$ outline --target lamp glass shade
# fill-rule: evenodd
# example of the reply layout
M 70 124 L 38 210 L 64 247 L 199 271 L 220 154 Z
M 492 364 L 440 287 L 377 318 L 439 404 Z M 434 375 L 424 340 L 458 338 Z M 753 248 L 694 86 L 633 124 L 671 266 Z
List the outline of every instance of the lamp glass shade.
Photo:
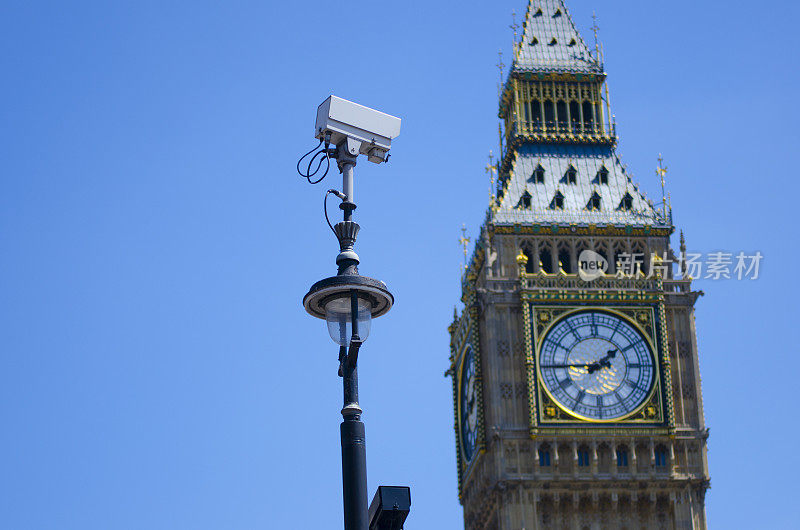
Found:
M 348 347 L 352 336 L 351 299 L 350 294 L 332 299 L 325 304 L 325 312 L 328 329 L 331 339 L 340 346 Z M 357 329 L 359 338 L 363 341 L 369 336 L 371 320 L 371 304 L 366 300 L 358 298 L 357 305 Z

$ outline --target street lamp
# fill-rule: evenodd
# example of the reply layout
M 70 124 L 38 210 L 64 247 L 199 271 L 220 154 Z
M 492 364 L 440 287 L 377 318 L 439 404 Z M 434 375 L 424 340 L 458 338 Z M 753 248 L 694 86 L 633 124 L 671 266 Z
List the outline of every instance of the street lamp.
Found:
M 332 298 L 325 303 L 325 316 L 329 334 L 332 340 L 340 346 L 347 346 L 350 342 L 353 335 L 352 330 L 355 329 L 360 340 L 365 341 L 368 337 L 370 329 L 372 307 L 369 301 L 358 297 L 357 291 L 352 291 L 343 295 Z M 351 324 L 353 312 L 357 315 L 355 325 Z M 352 306 L 355 300 L 356 306 L 355 311 Z
M 319 108 L 317 114 L 316 137 L 326 144 L 321 152 L 325 158 L 335 158 L 343 179 L 343 192 L 328 190 L 342 200 L 343 220 L 332 227 L 340 246 L 340 252 L 336 258 L 337 275 L 316 282 L 302 300 L 304 307 L 311 316 L 326 320 L 330 337 L 339 347 L 339 374 L 343 379 L 343 400 L 341 432 L 343 482 L 344 530 L 369 530 L 366 465 L 365 432 L 358 396 L 357 360 L 360 348 L 369 335 L 372 319 L 387 313 L 395 300 L 383 282 L 360 275 L 358 271 L 359 258 L 353 249 L 360 226 L 351 219 L 356 206 L 354 200 L 354 168 L 359 154 L 367 155 L 369 161 L 379 163 L 387 160 L 392 139 L 399 134 L 400 123 L 399 119 L 331 95 Z M 312 183 L 309 164 L 309 173 L 303 175 Z

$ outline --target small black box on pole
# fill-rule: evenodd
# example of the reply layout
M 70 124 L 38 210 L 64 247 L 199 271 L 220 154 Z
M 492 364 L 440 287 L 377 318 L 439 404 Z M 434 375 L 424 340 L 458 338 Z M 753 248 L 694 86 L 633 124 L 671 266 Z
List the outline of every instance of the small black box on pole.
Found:
M 404 486 L 379 486 L 369 508 L 369 530 L 401 530 L 409 512 L 411 503 L 410 492 L 410 487 Z

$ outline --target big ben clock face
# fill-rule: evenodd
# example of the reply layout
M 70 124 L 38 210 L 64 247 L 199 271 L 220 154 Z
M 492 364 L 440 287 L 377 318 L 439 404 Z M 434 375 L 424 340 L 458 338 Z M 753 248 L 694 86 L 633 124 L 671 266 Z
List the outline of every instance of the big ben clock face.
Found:
M 459 402 L 460 416 L 460 434 L 465 461 L 471 461 L 475 451 L 477 440 L 477 423 L 478 409 L 476 372 L 474 355 L 472 348 L 468 344 L 463 356 L 460 378 Z
M 633 324 L 617 314 L 599 310 L 586 310 L 569 314 L 554 323 L 542 340 L 538 360 L 539 373 L 545 389 L 557 404 L 579 419 L 601 421 L 610 421 L 622 419 L 637 410 L 649 396 L 655 380 L 655 362 L 650 344 L 641 331 Z

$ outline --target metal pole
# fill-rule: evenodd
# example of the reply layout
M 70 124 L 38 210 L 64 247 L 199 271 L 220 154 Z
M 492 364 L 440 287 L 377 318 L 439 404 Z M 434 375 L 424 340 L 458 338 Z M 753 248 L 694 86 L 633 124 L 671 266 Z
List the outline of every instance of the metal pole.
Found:
M 351 322 L 352 338 L 342 366 L 344 406 L 342 410 L 343 421 L 340 427 L 342 455 L 344 526 L 345 530 L 368 530 L 368 508 L 365 437 L 365 428 L 361 418 L 362 411 L 358 402 L 358 385 L 357 364 L 358 352 L 361 345 L 358 326 L 358 300 L 356 291 L 351 291 Z M 356 206 L 354 202 L 354 170 L 359 147 L 350 144 L 349 140 L 337 148 L 338 165 L 342 174 L 345 199 L 340 205 L 345 223 L 352 223 L 352 213 Z M 357 267 L 358 261 L 356 256 L 354 259 L 346 259 L 339 263 L 339 275 L 348 274 L 358 274 Z
M 341 424 L 342 469 L 343 483 L 344 530 L 368 530 L 368 511 L 365 427 L 361 419 L 362 410 L 358 402 L 357 357 L 361 342 L 358 333 L 357 311 L 358 307 L 357 294 L 354 290 L 351 294 L 352 342 L 342 370 L 343 380 L 344 405 L 342 412 L 344 420 Z
M 356 366 L 347 362 L 343 375 L 345 402 L 349 399 L 356 399 L 346 404 L 342 412 L 344 419 L 340 426 L 342 453 L 343 497 L 344 515 L 344 530 L 368 530 L 368 509 L 366 463 L 365 430 L 364 424 L 360 419 L 360 410 L 357 403 L 358 382 Z
M 349 161 L 342 163 L 343 192 L 346 197 L 346 202 L 354 204 L 354 171 L 355 159 L 351 162 Z M 352 209 L 344 209 L 344 221 L 351 221 Z
M 344 213 L 344 222 L 352 221 L 352 212 L 356 207 L 354 200 L 354 170 L 357 161 L 358 149 L 345 143 L 341 145 L 337 148 L 337 155 L 339 171 L 342 173 L 343 185 L 342 193 L 346 196 L 340 206 Z

